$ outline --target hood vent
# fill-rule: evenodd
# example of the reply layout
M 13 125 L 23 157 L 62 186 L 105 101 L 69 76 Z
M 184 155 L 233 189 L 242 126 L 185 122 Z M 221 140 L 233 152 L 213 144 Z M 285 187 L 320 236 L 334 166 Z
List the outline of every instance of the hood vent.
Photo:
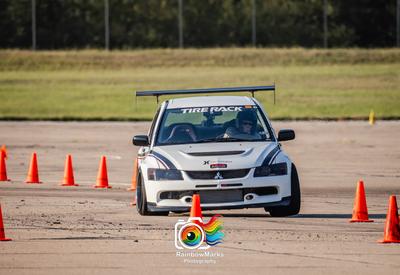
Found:
M 238 155 L 243 153 L 246 151 L 216 151 L 212 152 L 195 152 L 185 153 L 192 156 L 219 156 L 234 155 Z

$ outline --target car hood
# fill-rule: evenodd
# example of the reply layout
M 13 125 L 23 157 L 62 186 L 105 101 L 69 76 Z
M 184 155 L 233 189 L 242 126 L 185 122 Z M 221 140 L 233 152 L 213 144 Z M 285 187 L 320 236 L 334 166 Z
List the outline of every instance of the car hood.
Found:
M 166 166 L 171 169 L 176 169 L 188 171 L 211 170 L 215 170 L 222 169 L 226 170 L 237 169 L 251 168 L 259 166 L 262 164 L 267 155 L 271 155 L 273 150 L 277 148 L 278 144 L 275 142 L 238 142 L 216 143 L 189 144 L 179 145 L 170 145 L 154 147 L 152 153 L 157 156 L 157 158 L 167 164 Z

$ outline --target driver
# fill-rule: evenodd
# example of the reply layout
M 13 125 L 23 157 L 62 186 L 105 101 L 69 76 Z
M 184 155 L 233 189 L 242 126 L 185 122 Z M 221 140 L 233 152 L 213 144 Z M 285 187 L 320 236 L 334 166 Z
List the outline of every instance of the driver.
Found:
M 238 113 L 235 122 L 235 127 L 228 127 L 224 135 L 224 138 L 232 138 L 243 139 L 248 140 L 261 139 L 261 135 L 256 132 L 257 124 L 257 119 L 256 115 L 253 110 L 245 110 Z

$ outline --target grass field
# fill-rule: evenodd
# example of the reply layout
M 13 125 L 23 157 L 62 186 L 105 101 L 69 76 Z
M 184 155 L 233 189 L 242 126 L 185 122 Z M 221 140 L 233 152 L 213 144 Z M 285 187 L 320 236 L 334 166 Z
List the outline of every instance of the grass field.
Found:
M 200 50 L 191 49 L 187 50 L 146 50 L 105 52 L 93 50 L 74 51 L 38 52 L 7 50 L 0 50 L 0 119 L 17 119 L 136 120 L 151 119 L 156 107 L 155 98 L 138 98 L 135 105 L 134 90 L 215 87 L 261 85 L 277 83 L 277 105 L 272 104 L 272 94 L 268 93 L 255 95 L 266 108 L 271 117 L 277 119 L 322 119 L 367 118 L 372 108 L 379 119 L 400 118 L 400 49 L 377 50 L 362 50 L 358 49 L 340 50 L 272 49 L 208 49 Z

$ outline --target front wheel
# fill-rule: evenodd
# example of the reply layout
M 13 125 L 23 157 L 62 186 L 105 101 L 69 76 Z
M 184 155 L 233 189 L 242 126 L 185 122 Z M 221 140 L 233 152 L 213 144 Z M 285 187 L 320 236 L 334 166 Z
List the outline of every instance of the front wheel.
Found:
M 151 215 L 156 216 L 165 216 L 169 214 L 169 211 L 157 212 L 152 212 L 148 211 L 147 203 L 146 192 L 142 175 L 140 174 L 139 173 L 137 181 L 136 200 L 136 207 L 139 214 L 143 216 L 147 216 Z
M 143 216 L 150 215 L 150 213 L 147 209 L 147 204 L 146 193 L 144 188 L 143 179 L 143 178 L 140 173 L 138 176 L 137 182 L 136 199 L 136 207 L 139 214 Z
M 292 164 L 291 175 L 291 193 L 290 204 L 286 206 L 282 206 L 267 208 L 265 208 L 265 211 L 269 212 L 272 217 L 284 217 L 298 214 L 300 210 L 301 202 L 301 198 L 300 185 L 297 170 L 294 164 Z

